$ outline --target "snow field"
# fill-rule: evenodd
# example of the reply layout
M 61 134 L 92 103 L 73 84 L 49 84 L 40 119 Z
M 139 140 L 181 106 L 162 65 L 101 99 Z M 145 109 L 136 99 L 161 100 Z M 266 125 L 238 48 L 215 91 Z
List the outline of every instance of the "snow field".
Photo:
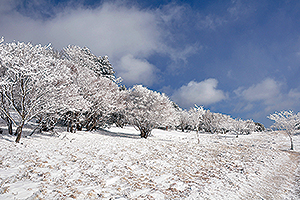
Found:
M 295 144 L 295 151 L 289 151 L 289 139 L 282 133 L 257 133 L 236 137 L 228 135 L 199 134 L 199 144 L 195 133 L 185 133 L 170 131 L 154 130 L 151 137 L 147 139 L 141 139 L 138 132 L 131 127 L 121 129 L 113 127 L 107 130 L 95 132 L 60 133 L 59 137 L 39 135 L 29 138 L 22 138 L 22 144 L 13 143 L 14 137 L 7 135 L 0 136 L 0 199 L 141 199 L 296 199 L 300 198 L 299 193 L 296 173 L 299 162 L 300 141 L 299 136 L 294 136 Z

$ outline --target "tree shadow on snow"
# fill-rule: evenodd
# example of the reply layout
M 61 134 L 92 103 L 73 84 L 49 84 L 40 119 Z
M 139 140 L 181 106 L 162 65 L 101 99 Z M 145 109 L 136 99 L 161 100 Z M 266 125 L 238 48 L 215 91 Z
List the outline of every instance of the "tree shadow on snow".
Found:
M 0 138 L 9 142 L 14 142 L 15 141 L 15 136 L 9 135 L 9 134 L 2 134 Z M 4 137 L 2 135 L 5 135 L 6 137 Z M 7 137 L 9 137 L 7 138 Z
M 131 138 L 132 139 L 141 139 L 140 135 L 134 134 L 125 133 L 119 132 L 115 133 L 117 132 L 112 132 L 108 130 L 102 129 L 99 130 L 94 132 L 101 135 L 103 135 L 113 137 Z
M 223 134 L 225 135 L 218 135 L 218 138 L 220 139 L 224 138 L 223 139 L 229 138 L 234 139 L 236 138 L 236 135 L 227 135 Z

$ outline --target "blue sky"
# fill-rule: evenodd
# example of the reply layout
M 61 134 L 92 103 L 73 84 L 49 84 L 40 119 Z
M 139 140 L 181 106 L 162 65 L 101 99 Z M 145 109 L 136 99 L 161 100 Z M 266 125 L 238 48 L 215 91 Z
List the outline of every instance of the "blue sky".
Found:
M 89 47 L 97 56 L 108 55 L 118 75 L 122 77 L 125 85 L 142 84 L 152 89 L 164 92 L 168 95 L 183 108 L 188 108 L 194 104 L 203 105 L 212 111 L 228 114 L 235 118 L 240 117 L 244 119 L 250 118 L 269 126 L 272 122 L 265 117 L 271 113 L 285 109 L 291 109 L 298 113 L 300 109 L 299 101 L 300 96 L 300 2 L 295 0 L 270 0 L 178 1 L 163 0 L 131 1 L 60 0 L 0 0 L 0 35 L 5 37 L 6 42 L 14 40 L 45 44 L 52 43 L 54 48 L 59 49 L 70 44 Z

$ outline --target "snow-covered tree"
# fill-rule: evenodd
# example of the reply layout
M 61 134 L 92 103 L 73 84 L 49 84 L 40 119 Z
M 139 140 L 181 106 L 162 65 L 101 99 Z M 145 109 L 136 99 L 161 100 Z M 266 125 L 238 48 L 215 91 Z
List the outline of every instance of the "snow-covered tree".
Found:
M 73 84 L 75 84 L 79 91 L 79 93 L 84 99 L 90 103 L 88 109 L 83 112 L 75 111 L 68 111 L 65 115 L 64 119 L 69 126 L 85 126 L 87 130 L 91 130 L 106 124 L 109 117 L 120 110 L 124 104 L 121 97 L 123 93 L 118 87 L 119 79 L 116 79 L 114 75 L 114 71 L 109 61 L 107 56 L 102 57 L 98 57 L 91 53 L 89 49 L 76 46 L 67 46 L 62 52 L 62 58 L 69 60 L 73 63 L 71 71 L 72 75 Z M 77 130 L 72 128 L 71 128 L 73 130 Z
M 90 101 L 92 105 L 89 110 L 86 114 L 86 126 L 87 130 L 91 130 L 99 126 L 104 126 L 107 122 L 113 113 L 119 113 L 119 111 L 123 109 L 125 104 L 124 101 L 125 96 L 124 92 L 119 90 L 118 85 L 109 79 L 101 77 L 96 77 L 96 80 L 91 82 L 90 88 L 85 95 L 86 99 Z
M 279 130 L 284 130 L 288 136 L 290 140 L 290 144 L 291 148 L 289 149 L 294 150 L 293 141 L 292 135 L 296 133 L 296 130 L 298 130 L 300 125 L 300 115 L 299 111 L 296 115 L 293 111 L 289 110 L 291 111 L 284 111 L 276 112 L 273 114 L 271 114 L 267 117 L 270 119 L 276 122 L 271 126 Z
M 238 135 L 244 134 L 248 134 L 255 129 L 255 125 L 253 121 L 251 120 L 249 120 L 245 121 L 239 118 L 233 121 L 232 122 L 233 129 L 231 130 L 234 131 L 236 133 L 236 137 L 238 137 Z
M 215 133 L 217 129 L 216 119 L 214 113 L 210 112 L 210 110 L 204 110 L 204 111 L 200 118 L 199 127 L 198 129 L 206 132 Z
M 188 111 L 184 110 L 179 110 L 177 113 L 179 122 L 178 124 L 178 128 L 183 132 L 188 129 L 189 129 L 190 123 L 190 115 Z
M 0 103 L 1 102 L 0 106 L 1 104 L 0 114 L 1 118 L 7 123 L 8 133 L 11 135 L 13 135 L 12 123 L 13 123 L 11 119 L 5 114 L 8 113 L 9 113 L 9 109 L 10 105 L 8 101 L 6 100 L 4 91 L 3 92 L 2 90 L 0 95 L 1 99 Z M 1 76 L 3 76 L 2 74 Z
M 64 107 L 62 100 L 68 99 L 64 92 L 70 83 L 69 69 L 67 65 L 71 64 L 65 60 L 59 59 L 54 56 L 54 52 L 50 45 L 45 46 L 19 42 L 5 43 L 2 42 L 0 46 L 0 53 L 1 67 L 3 71 L 1 76 L 0 89 L 4 99 L 9 105 L 9 109 L 5 109 L 2 102 L 1 111 L 6 117 L 10 119 L 17 128 L 16 135 L 17 135 L 16 142 L 19 142 L 21 137 L 23 126 L 33 118 L 44 115 L 46 113 L 56 112 Z M 16 113 L 18 117 L 13 117 L 12 113 Z M 74 104 L 73 99 L 71 104 Z
M 118 127 L 123 128 L 124 126 L 129 124 L 129 123 L 126 116 L 125 109 L 121 109 L 121 110 L 111 113 L 107 122 L 108 125 L 110 125 L 114 124 Z
M 78 46 L 72 45 L 70 45 L 63 49 L 62 53 L 61 54 L 63 58 L 71 60 L 85 68 L 90 69 L 96 74 L 96 75 L 105 77 L 114 81 L 118 81 L 115 76 L 115 72 L 111 64 L 108 59 L 108 56 L 98 57 L 92 53 L 91 53 L 90 49 L 86 47 L 82 48 Z
M 199 106 L 195 105 L 194 107 L 190 109 L 188 113 L 189 115 L 189 123 L 192 129 L 196 131 L 196 132 L 198 143 L 200 143 L 199 134 L 199 132 L 203 130 L 203 116 L 205 115 L 206 111 L 207 110 L 204 110 L 203 106 Z
M 212 133 L 218 133 L 235 132 L 237 135 L 242 134 L 248 134 L 251 132 L 255 131 L 256 127 L 254 122 L 252 120 L 248 120 L 234 119 L 231 116 L 220 113 L 214 113 L 209 110 L 205 110 L 201 105 L 201 107 L 195 106 L 196 107 L 190 109 L 188 114 L 189 118 L 188 122 L 192 129 L 198 132 L 201 131 Z
M 203 106 L 199 106 L 195 105 L 195 106 L 191 108 L 188 112 L 189 116 L 188 118 L 189 122 L 189 126 L 190 126 L 192 130 L 194 130 L 198 132 L 202 130 L 202 120 L 203 116 L 206 112 L 206 110 L 204 110 Z
M 11 119 L 7 116 L 7 113 L 9 113 L 10 103 L 5 97 L 5 94 L 3 90 L 1 90 L 1 99 L 0 103 L 1 107 L 0 112 L 0 117 L 7 123 L 8 133 L 11 135 L 13 135 L 12 123 L 13 123 Z M 3 78 L 6 72 L 6 68 L 4 67 L 3 66 L 4 61 L 3 60 L 0 56 L 0 76 Z M 4 43 L 4 37 L 0 38 L 0 51 L 4 51 L 4 46 L 3 41 Z
M 234 121 L 233 120 L 230 116 L 224 114 L 218 113 L 210 113 L 209 115 L 205 115 L 205 117 L 209 117 L 210 119 L 211 124 L 211 128 L 209 130 L 215 131 L 217 133 L 221 133 L 223 134 L 229 131 L 230 129 L 230 122 Z
M 132 87 L 134 88 L 129 89 L 128 92 L 126 104 L 126 115 L 130 124 L 134 126 L 139 131 L 142 138 L 146 138 L 150 135 L 152 130 L 160 126 L 165 126 L 172 125 L 175 112 L 175 108 L 172 103 L 166 95 L 155 91 L 150 90 L 145 87 L 141 85 L 136 85 Z

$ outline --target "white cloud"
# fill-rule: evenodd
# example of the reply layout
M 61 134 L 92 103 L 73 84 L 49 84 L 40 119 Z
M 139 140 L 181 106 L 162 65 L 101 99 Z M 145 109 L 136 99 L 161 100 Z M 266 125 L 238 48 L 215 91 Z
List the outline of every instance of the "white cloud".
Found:
M 55 48 L 59 49 L 70 44 L 89 47 L 96 55 L 108 55 L 117 72 L 122 72 L 125 83 L 133 83 L 137 80 L 149 84 L 154 82 L 149 81 L 150 78 L 155 79 L 157 75 L 151 64 L 145 60 L 155 53 L 163 54 L 176 62 L 179 59 L 185 61 L 188 56 L 194 52 L 197 48 L 188 45 L 183 48 L 173 48 L 166 42 L 168 37 L 171 35 L 168 26 L 173 24 L 184 10 L 174 4 L 170 5 L 168 9 L 161 8 L 157 10 L 143 9 L 133 6 L 129 6 L 119 1 L 102 3 L 99 7 L 92 9 L 85 8 L 81 6 L 60 8 L 58 10 L 52 18 L 46 19 L 31 18 L 23 15 L 16 11 L 19 0 L 11 1 L 6 0 L 1 3 L 0 16 L 0 36 L 4 36 L 7 41 L 14 40 L 46 44 L 51 42 Z M 131 73 L 132 67 L 128 69 L 125 67 L 137 65 L 135 64 L 142 63 L 138 70 L 143 71 L 147 71 L 151 70 L 152 73 L 148 74 L 149 78 L 145 79 L 140 79 L 140 74 L 135 74 Z M 128 59 L 128 55 L 132 55 L 130 59 L 136 61 L 134 65 L 124 64 L 124 59 Z M 175 14 L 170 12 L 173 6 Z
M 129 84 L 134 84 L 143 83 L 148 85 L 152 85 L 156 79 L 155 78 L 155 72 L 157 71 L 156 67 L 151 64 L 145 60 L 137 59 L 133 57 L 133 56 L 129 54 L 130 55 L 123 56 L 118 64 L 122 67 L 119 73 L 121 77 L 127 80 Z
M 220 101 L 226 99 L 226 97 L 225 93 L 221 90 L 216 89 L 219 82 L 215 79 L 211 78 L 205 80 L 201 82 L 190 81 L 187 85 L 184 85 L 176 91 L 173 93 L 172 98 L 175 102 L 184 107 L 187 107 L 195 105 L 193 104 L 204 105 L 209 105 Z
M 109 3 L 105 3 L 100 7 L 94 10 L 80 9 L 72 10 L 62 13 L 55 19 L 50 22 L 47 28 L 51 36 L 53 36 L 61 42 L 67 41 L 70 43 L 80 43 L 80 45 L 87 45 L 99 54 L 107 54 L 113 57 L 119 57 L 125 54 L 129 54 L 142 56 L 146 56 L 154 51 L 158 50 L 158 45 L 160 41 L 161 37 L 155 15 L 151 12 L 142 11 L 134 7 L 130 8 Z
M 256 101 L 265 101 L 268 105 L 268 102 L 273 102 L 273 100 L 278 98 L 280 95 L 281 83 L 269 78 L 268 78 L 257 84 L 255 84 L 251 86 L 247 89 L 239 88 L 238 89 L 234 91 L 238 96 L 240 96 L 246 100 L 251 102 Z
M 61 48 L 69 44 L 74 44 L 83 46 L 87 46 L 92 49 L 95 53 L 101 55 L 108 54 L 110 57 L 117 58 L 126 54 L 131 54 L 137 56 L 146 56 L 150 54 L 154 51 L 159 51 L 159 44 L 161 41 L 161 34 L 158 25 L 157 18 L 153 12 L 147 11 L 142 11 L 134 7 L 130 8 L 116 4 L 105 3 L 101 6 L 93 10 L 81 8 L 73 9 L 66 9 L 51 20 L 45 21 L 35 20 L 24 16 L 14 11 L 11 15 L 2 16 L 1 25 L 5 27 L 0 33 L 5 36 L 7 40 L 17 40 L 32 41 L 36 43 L 47 43 L 51 42 L 56 48 Z
M 283 89 L 284 82 L 280 82 L 270 78 L 266 78 L 266 79 L 260 82 L 261 83 L 254 84 L 248 88 L 243 88 L 241 87 L 234 91 L 237 96 L 243 100 L 238 106 L 237 110 L 248 110 L 255 109 L 262 103 L 264 106 L 264 110 L 261 110 L 261 113 L 264 113 L 266 115 L 277 110 L 289 110 L 297 107 L 300 99 L 300 95 L 299 88 L 290 89 L 287 93 Z

